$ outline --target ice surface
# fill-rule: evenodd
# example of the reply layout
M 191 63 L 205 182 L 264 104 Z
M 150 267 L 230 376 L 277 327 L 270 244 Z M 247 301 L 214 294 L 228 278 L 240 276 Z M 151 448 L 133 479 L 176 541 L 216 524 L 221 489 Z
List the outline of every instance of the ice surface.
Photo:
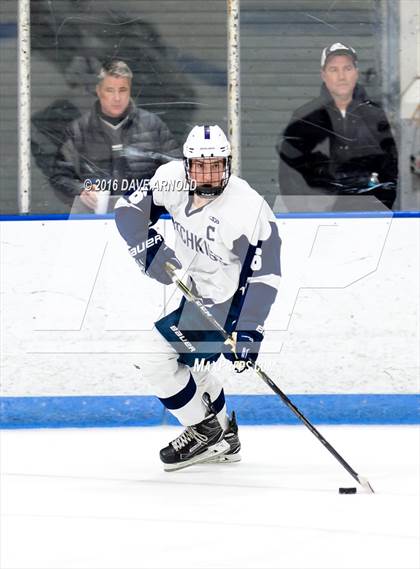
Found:
M 338 487 L 358 485 L 305 427 L 240 427 L 244 458 L 241 463 L 199 465 L 174 473 L 163 473 L 157 451 L 180 432 L 176 427 L 113 429 L 1 431 L 1 569 L 40 569 L 239 568 L 406 569 L 419 567 L 419 427 L 323 426 L 320 431 L 357 472 L 367 477 L 376 491 L 374 495 L 358 490 L 357 495 L 339 495 Z

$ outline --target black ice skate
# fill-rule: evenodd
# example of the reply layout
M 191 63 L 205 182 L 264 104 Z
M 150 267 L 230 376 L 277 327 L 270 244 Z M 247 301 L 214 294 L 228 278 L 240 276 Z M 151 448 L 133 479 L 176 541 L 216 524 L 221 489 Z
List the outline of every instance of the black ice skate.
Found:
M 214 458 L 230 449 L 230 445 L 225 439 L 225 434 L 216 416 L 212 413 L 201 422 L 195 425 L 187 427 L 181 435 L 160 451 L 160 457 L 163 463 L 165 471 L 173 471 L 188 467 L 193 464 L 204 462 L 210 458 Z
M 206 460 L 206 462 L 237 462 L 241 460 L 240 449 L 241 449 L 241 445 L 238 434 L 238 427 L 236 419 L 236 415 L 234 411 L 233 411 L 230 419 L 228 428 L 224 434 L 224 439 L 229 445 L 229 449 L 222 453 Z

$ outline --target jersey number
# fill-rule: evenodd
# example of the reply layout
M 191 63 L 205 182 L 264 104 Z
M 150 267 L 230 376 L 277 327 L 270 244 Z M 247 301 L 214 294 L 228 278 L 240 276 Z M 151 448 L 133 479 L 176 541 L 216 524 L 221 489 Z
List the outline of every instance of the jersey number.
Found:
M 139 204 L 143 199 L 143 198 L 147 196 L 147 190 L 143 188 L 139 188 L 131 194 L 128 198 L 131 203 L 135 205 Z
M 253 271 L 257 271 L 261 270 L 262 266 L 262 249 L 260 248 L 256 248 L 255 253 L 253 259 L 251 263 L 251 268 Z

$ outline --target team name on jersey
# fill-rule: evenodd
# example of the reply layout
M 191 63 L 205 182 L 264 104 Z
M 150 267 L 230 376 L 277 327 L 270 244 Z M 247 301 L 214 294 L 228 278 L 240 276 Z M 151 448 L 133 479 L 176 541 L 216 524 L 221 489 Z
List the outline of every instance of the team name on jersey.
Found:
M 218 262 L 225 264 L 220 256 L 216 255 L 211 249 L 208 242 L 205 238 L 199 236 L 185 228 L 177 221 L 173 220 L 174 229 L 179 235 L 184 244 L 193 250 L 197 252 L 205 255 L 213 261 Z

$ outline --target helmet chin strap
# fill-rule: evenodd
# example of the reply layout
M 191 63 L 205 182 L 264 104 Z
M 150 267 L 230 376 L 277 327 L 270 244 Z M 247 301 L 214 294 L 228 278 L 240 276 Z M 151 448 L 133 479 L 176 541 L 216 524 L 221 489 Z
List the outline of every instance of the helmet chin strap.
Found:
M 201 185 L 197 185 L 195 188 L 194 193 L 201 197 L 206 197 L 208 198 L 218 196 L 223 192 L 224 188 L 221 186 L 213 186 L 210 184 L 203 184 Z

